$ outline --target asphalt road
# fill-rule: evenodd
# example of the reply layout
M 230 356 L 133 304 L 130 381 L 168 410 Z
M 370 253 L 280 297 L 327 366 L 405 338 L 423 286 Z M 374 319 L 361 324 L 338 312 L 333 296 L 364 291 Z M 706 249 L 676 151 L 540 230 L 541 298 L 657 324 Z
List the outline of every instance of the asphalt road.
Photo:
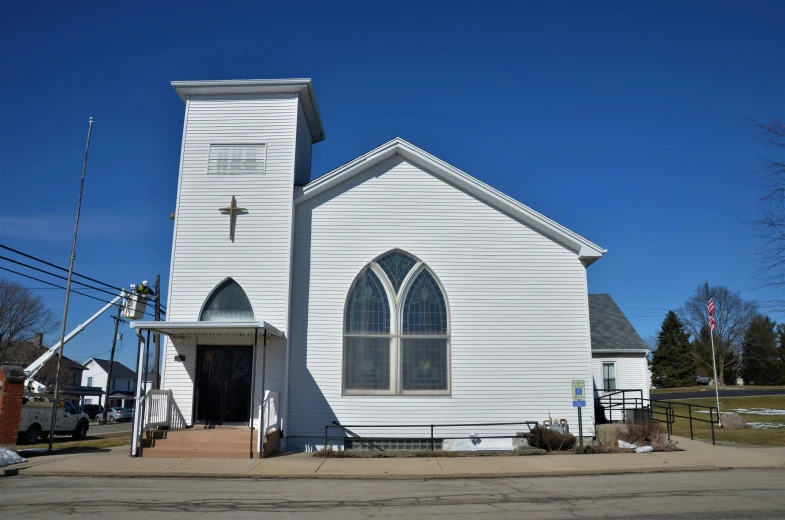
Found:
M 657 400 L 670 400 L 679 399 L 702 398 L 711 398 L 715 396 L 713 387 L 709 387 L 704 391 L 700 391 L 680 392 L 664 394 L 651 394 L 651 398 Z M 758 390 L 719 390 L 720 397 L 747 397 L 758 396 L 785 395 L 785 389 L 762 389 Z
M 104 435 L 128 432 L 132 432 L 132 422 L 120 422 L 113 424 L 99 424 L 91 423 L 88 431 L 88 435 L 93 436 L 100 436 Z
M 411 520 L 430 518 L 485 520 L 582 518 L 587 519 L 627 518 L 648 519 L 782 519 L 785 515 L 785 470 L 734 470 L 728 471 L 648 474 L 637 475 L 410 481 L 338 480 L 257 480 L 72 478 L 42 477 L 0 477 L 0 518 L 47 520 L 111 518 L 151 519 L 155 518 L 192 520 L 196 518 L 346 520 L 404 518 Z

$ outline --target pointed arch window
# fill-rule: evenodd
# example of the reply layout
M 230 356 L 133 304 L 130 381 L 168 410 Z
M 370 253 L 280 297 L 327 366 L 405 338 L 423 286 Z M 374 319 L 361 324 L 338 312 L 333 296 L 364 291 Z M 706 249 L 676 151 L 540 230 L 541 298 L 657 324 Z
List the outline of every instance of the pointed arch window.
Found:
M 403 251 L 393 250 L 372 261 L 356 278 L 348 294 L 345 311 L 343 363 L 343 389 L 345 394 L 450 394 L 449 326 L 449 310 L 443 290 L 434 275 L 426 265 Z
M 379 278 L 370 268 L 366 268 L 356 279 L 349 294 L 346 311 L 344 354 L 344 386 L 346 390 L 369 391 L 385 390 L 390 388 L 390 307 L 386 292 Z
M 254 321 L 254 314 L 250 302 L 245 292 L 233 279 L 229 278 L 223 282 L 211 293 L 206 302 L 200 316 L 200 321 L 237 322 Z

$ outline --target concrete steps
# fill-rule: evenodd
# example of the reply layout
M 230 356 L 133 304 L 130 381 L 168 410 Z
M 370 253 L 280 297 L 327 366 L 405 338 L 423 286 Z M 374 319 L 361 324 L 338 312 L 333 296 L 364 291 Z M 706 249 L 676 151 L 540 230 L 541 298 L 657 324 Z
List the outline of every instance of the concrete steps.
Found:
M 251 442 L 251 434 L 248 427 L 226 426 L 220 426 L 209 429 L 196 427 L 184 430 L 160 430 L 148 432 L 143 453 L 143 458 L 212 458 L 235 459 L 248 459 Z M 255 430 L 252 449 L 254 458 L 258 457 L 256 434 Z

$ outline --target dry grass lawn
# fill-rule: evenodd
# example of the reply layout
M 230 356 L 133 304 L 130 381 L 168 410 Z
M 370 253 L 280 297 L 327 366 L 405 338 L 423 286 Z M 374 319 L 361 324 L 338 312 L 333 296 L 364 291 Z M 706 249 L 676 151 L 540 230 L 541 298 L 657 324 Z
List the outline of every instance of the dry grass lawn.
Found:
M 662 388 L 651 389 L 649 393 L 653 395 L 662 394 L 666 394 L 688 392 L 705 392 L 708 394 L 714 392 L 714 386 L 692 386 L 690 387 Z M 719 390 L 728 391 L 755 390 L 781 390 L 785 391 L 785 386 L 722 386 Z
M 84 441 L 75 441 L 70 437 L 55 437 L 53 443 L 53 454 L 59 454 L 92 450 L 120 446 L 130 446 L 131 438 L 130 433 L 120 433 L 115 435 L 108 435 L 104 437 L 94 437 L 88 436 Z M 27 458 L 46 454 L 41 452 L 41 449 L 48 449 L 48 440 L 30 445 L 19 446 L 18 449 L 21 455 Z
M 720 397 L 720 407 L 722 412 L 729 412 L 741 409 L 746 411 L 738 414 L 748 423 L 766 423 L 779 426 L 765 429 L 759 429 L 748 426 L 744 429 L 728 429 L 715 427 L 715 437 L 717 441 L 778 446 L 785 446 L 785 396 L 759 396 L 755 397 Z M 713 397 L 670 401 L 673 405 L 675 415 L 688 416 L 688 411 L 687 403 L 708 406 L 716 406 L 716 402 Z M 706 422 L 693 421 L 693 430 L 696 438 L 711 440 L 711 426 Z M 677 417 L 673 425 L 673 434 L 686 437 L 690 437 L 689 420 Z M 697 409 L 693 408 L 693 417 L 709 419 L 709 413 L 698 413 Z M 755 413 L 761 410 L 782 410 L 780 415 Z

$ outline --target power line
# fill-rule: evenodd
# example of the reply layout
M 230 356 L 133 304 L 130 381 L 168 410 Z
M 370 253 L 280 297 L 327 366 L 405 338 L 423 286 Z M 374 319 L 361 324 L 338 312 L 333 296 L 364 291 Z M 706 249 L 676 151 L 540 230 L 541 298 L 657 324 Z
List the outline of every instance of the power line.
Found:
M 1 255 L 0 259 L 14 263 L 63 280 L 67 280 L 67 278 L 45 270 Z M 5 249 L 63 271 L 68 270 L 57 265 L 27 254 L 4 245 L 0 243 L 0 248 Z M 116 293 L 86 284 L 77 280 L 71 280 L 75 283 L 85 287 L 85 290 L 92 290 L 102 292 L 110 295 L 114 297 Z M 75 272 L 73 274 L 94 282 L 119 291 L 124 291 L 124 289 L 117 287 L 111 285 Z M 163 314 L 166 314 L 166 306 L 160 305 L 164 310 Z M 55 288 L 63 288 L 59 286 L 54 285 Z M 157 294 L 156 297 L 161 298 Z
M 22 252 L 4 245 L 0 243 L 0 248 L 8 250 L 25 257 L 39 262 L 62 271 L 68 271 L 68 269 L 62 267 L 52 263 Z M 121 291 L 123 289 L 89 277 L 75 272 L 73 274 L 80 277 L 101 285 L 108 287 L 117 291 Z
M 34 290 L 56 290 L 56 288 L 48 287 L 29 287 L 28 285 L 27 289 Z M 101 290 L 99 289 L 85 288 L 84 290 Z M 0 285 L 0 288 L 5 288 L 9 286 L 6 286 Z
M 49 275 L 66 281 L 67 278 L 36 267 L 31 265 L 2 256 L 0 256 L 0 259 L 8 261 Z M 72 280 L 74 283 L 85 286 L 87 290 L 96 290 L 110 295 L 114 297 L 118 295 L 109 291 L 91 286 L 76 280 Z M 66 288 L 52 283 L 5 268 L 2 268 L 8 271 L 45 283 L 59 289 L 66 289 Z M 72 290 L 72 292 L 97 299 L 96 297 L 75 291 Z M 101 301 L 109 302 L 105 300 L 98 300 Z M 121 288 L 119 291 L 123 291 Z
M 16 274 L 42 283 L 47 284 L 60 289 L 65 290 L 66 288 L 50 282 L 13 270 L 0 266 L 0 270 L 2 270 Z M 104 299 L 88 294 L 83 293 L 72 289 L 71 292 L 83 296 L 105 303 L 111 303 L 111 301 Z M 147 312 L 144 312 L 143 314 L 154 318 L 154 315 Z
M 0 260 L 5 260 L 24 267 L 64 280 L 67 280 L 67 277 L 56 274 L 37 267 L 14 260 L 4 256 L 0 256 Z M 117 294 L 106 290 L 94 287 L 84 283 L 77 280 L 71 280 L 75 283 L 91 289 L 99 291 L 114 296 L 118 295 Z M 118 291 L 122 291 L 122 289 L 118 289 Z

